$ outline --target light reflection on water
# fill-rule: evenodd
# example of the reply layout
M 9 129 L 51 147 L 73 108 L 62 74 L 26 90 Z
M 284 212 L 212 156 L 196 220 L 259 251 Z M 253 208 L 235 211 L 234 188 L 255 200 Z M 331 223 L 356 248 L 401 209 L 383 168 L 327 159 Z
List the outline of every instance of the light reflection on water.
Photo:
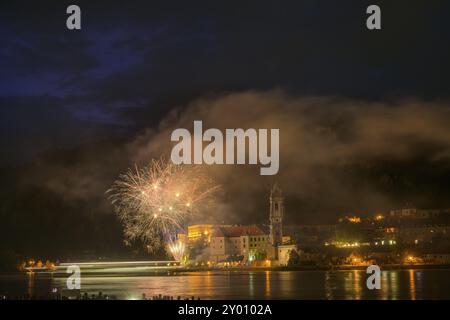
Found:
M 381 271 L 381 290 L 368 290 L 366 286 L 367 275 L 365 270 L 350 270 L 348 271 L 208 271 L 184 273 L 180 272 L 170 275 L 137 276 L 130 274 L 121 274 L 104 276 L 96 274 L 82 277 L 81 284 L 81 291 L 86 292 L 90 295 L 100 292 L 115 296 L 120 299 L 139 299 L 144 293 L 148 298 L 159 294 L 185 298 L 194 296 L 203 299 L 450 299 L 450 270 L 403 270 Z M 0 294 L 22 295 L 27 293 L 31 295 L 46 295 L 54 288 L 58 288 L 63 293 L 66 285 L 66 277 L 57 278 L 50 275 L 35 274 L 31 275 L 0 276 Z
M 409 270 L 409 275 L 410 283 L 409 281 L 410 287 L 410 296 L 411 300 L 416 300 L 416 294 L 415 279 L 415 275 L 414 270 Z

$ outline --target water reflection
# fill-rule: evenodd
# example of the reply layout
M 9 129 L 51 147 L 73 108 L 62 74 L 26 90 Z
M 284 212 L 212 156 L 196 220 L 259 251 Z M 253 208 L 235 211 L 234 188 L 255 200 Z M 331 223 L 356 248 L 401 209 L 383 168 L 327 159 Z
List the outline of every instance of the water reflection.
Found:
M 380 299 L 388 299 L 390 298 L 389 291 L 390 293 L 389 286 L 390 284 L 388 280 L 389 276 L 389 272 L 387 271 L 382 271 L 381 276 L 381 287 L 382 293 Z
M 151 297 L 159 294 L 185 298 L 194 296 L 203 299 L 413 299 L 450 299 L 450 270 L 398 270 L 382 271 L 381 278 L 381 290 L 369 290 L 366 286 L 366 280 L 368 276 L 364 270 L 334 271 L 237 271 L 214 271 L 179 273 L 167 275 L 157 275 L 139 276 L 131 274 L 117 274 L 105 276 L 100 275 L 82 276 L 82 293 L 86 292 L 90 295 L 100 292 L 110 295 L 114 295 L 120 299 L 137 299 L 144 295 Z M 0 275 L 0 294 L 33 295 L 48 295 L 55 286 L 61 292 L 67 292 L 65 276 L 53 278 L 49 275 L 37 274 L 8 277 Z
M 28 279 L 27 284 L 27 292 L 28 296 L 33 296 L 34 294 L 34 285 L 35 281 L 34 276 L 36 274 L 29 272 L 27 274 Z
M 249 294 L 250 298 L 253 298 L 254 294 L 254 281 L 255 283 L 254 277 L 254 273 L 252 272 L 250 272 L 249 277 Z
M 361 298 L 362 287 L 361 278 L 361 271 L 359 271 L 355 270 L 354 272 L 353 270 L 354 278 L 354 289 L 355 299 L 360 300 Z
M 325 282 L 324 280 L 325 285 L 325 289 L 326 299 L 331 300 L 335 299 L 334 298 L 333 291 L 334 289 L 332 279 L 331 272 L 327 271 L 325 274 Z
M 390 299 L 397 299 L 399 298 L 398 293 L 398 285 L 399 283 L 397 275 L 398 275 L 398 271 L 393 271 L 395 272 L 389 272 L 389 287 L 392 293 L 391 294 Z
M 409 272 L 409 278 L 410 296 L 411 300 L 416 300 L 416 291 L 415 278 L 415 274 L 414 270 L 410 269 Z
M 271 295 L 271 271 L 265 271 L 265 293 L 266 297 L 270 297 Z

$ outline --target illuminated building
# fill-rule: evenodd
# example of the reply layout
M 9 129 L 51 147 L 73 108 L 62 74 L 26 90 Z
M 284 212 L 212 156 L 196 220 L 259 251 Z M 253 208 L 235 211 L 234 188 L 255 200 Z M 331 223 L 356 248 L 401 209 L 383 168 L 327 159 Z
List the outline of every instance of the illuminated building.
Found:
M 420 209 L 412 207 L 413 208 L 403 208 L 390 211 L 390 217 L 398 219 L 435 219 L 441 217 L 450 215 L 450 209 L 441 210 L 437 209 Z
M 188 241 L 191 243 L 201 239 L 204 239 L 208 241 L 210 240 L 210 236 L 215 225 L 209 224 L 196 224 L 198 225 L 194 225 L 188 226 L 188 233 L 187 238 L 188 236 Z
M 188 226 L 187 237 L 179 236 L 179 240 L 185 239 L 188 245 L 192 245 L 199 240 L 203 240 L 208 249 L 209 257 L 210 261 L 218 262 L 233 259 L 239 260 L 244 263 L 267 259 L 276 259 L 277 253 L 277 246 L 281 245 L 286 241 L 290 241 L 290 237 L 283 237 L 282 227 L 282 223 L 284 212 L 284 198 L 281 190 L 276 183 L 271 190 L 270 201 L 270 209 L 269 214 L 270 224 L 269 228 L 261 226 L 251 225 L 224 225 L 200 224 Z
M 262 228 L 255 225 L 249 226 L 221 226 L 215 227 L 212 231 L 210 245 L 210 257 L 212 261 L 219 262 L 225 260 L 231 257 L 241 257 L 244 263 L 265 258 L 267 257 L 267 252 L 271 246 L 269 240 L 269 234 L 262 229 Z
M 450 226 L 422 226 L 418 227 L 408 227 L 398 228 L 398 239 L 402 244 L 411 245 L 415 245 L 432 244 L 434 239 L 448 239 L 450 234 Z

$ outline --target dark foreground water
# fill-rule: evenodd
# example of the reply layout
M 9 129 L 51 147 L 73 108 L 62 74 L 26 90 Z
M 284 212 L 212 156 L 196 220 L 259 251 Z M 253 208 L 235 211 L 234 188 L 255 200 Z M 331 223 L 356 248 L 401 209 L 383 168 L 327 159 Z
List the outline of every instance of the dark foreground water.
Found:
M 175 275 L 139 276 L 122 274 L 103 276 L 82 276 L 81 291 L 91 294 L 101 292 L 105 294 L 114 295 L 119 299 L 139 299 L 144 292 L 148 298 L 159 294 L 185 298 L 193 296 L 203 299 L 409 299 L 450 299 L 450 270 L 402 270 L 382 271 L 381 290 L 368 290 L 366 286 L 366 272 L 361 270 L 351 270 L 349 271 L 208 271 L 184 273 L 180 272 Z M 54 287 L 64 292 L 66 285 L 66 279 L 53 277 L 49 274 L 35 274 L 33 275 L 0 275 L 0 294 L 19 295 L 27 294 L 34 295 L 47 295 Z

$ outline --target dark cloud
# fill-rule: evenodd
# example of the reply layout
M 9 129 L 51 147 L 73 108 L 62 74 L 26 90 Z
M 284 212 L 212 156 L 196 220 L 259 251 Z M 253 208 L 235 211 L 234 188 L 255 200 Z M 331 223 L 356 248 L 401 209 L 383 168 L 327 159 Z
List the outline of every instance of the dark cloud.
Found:
M 102 124 L 82 121 L 73 115 L 73 112 L 66 107 L 65 99 L 42 95 L 44 96 L 0 97 L 0 146 L 2 163 L 9 166 L 20 165 L 33 160 L 36 156 L 45 152 L 55 152 L 59 150 L 70 149 L 84 144 L 113 138 L 120 134 L 122 129 L 116 126 L 112 127 L 108 123 Z

